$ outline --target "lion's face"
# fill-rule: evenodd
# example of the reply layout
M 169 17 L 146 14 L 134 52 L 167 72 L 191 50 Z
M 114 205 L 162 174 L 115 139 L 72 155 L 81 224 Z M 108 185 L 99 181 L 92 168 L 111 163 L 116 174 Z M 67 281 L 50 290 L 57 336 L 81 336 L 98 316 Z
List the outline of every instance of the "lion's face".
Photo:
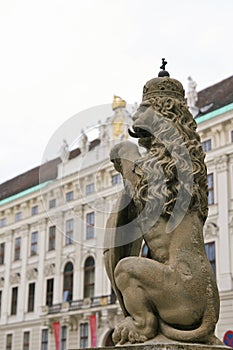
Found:
M 139 145 L 140 145 L 149 149 L 151 148 L 151 144 L 154 137 L 154 123 L 156 118 L 156 114 L 154 110 L 150 107 L 144 106 L 140 106 L 139 108 L 133 117 L 134 122 L 133 125 L 133 133 L 130 129 L 129 132 L 130 136 L 134 137 L 139 139 Z

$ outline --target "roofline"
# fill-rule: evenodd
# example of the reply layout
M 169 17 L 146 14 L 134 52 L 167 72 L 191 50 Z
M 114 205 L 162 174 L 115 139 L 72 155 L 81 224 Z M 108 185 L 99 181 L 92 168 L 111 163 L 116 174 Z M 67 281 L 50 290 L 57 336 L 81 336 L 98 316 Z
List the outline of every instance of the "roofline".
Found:
M 196 120 L 197 124 L 199 124 L 213 118 L 230 111 L 233 110 L 233 103 L 231 103 L 225 106 L 215 110 L 206 114 L 195 118 L 195 122 Z

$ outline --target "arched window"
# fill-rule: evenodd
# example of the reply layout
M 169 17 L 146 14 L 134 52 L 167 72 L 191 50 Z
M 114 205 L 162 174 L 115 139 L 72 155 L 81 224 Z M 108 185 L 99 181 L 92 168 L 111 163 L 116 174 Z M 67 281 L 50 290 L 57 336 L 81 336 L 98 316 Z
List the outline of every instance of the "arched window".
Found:
M 105 342 L 104 346 L 106 347 L 113 346 L 115 345 L 112 339 L 112 335 L 114 330 L 113 328 L 108 334 L 106 339 Z
M 64 270 L 64 274 L 63 291 L 63 302 L 72 300 L 73 296 L 73 264 L 70 262 L 68 262 L 65 266 Z
M 84 269 L 84 298 L 90 298 L 94 297 L 94 292 L 95 274 L 95 262 L 93 258 L 92 257 L 88 257 L 85 262 Z

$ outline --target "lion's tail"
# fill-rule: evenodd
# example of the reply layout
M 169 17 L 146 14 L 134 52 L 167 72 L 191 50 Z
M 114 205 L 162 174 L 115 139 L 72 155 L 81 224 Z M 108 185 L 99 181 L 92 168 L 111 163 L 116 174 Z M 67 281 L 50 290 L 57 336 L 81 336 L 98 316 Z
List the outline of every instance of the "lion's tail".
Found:
M 203 317 L 201 325 L 197 328 L 192 330 L 181 330 L 177 329 L 166 323 L 160 319 L 160 327 L 161 333 L 165 335 L 167 338 L 172 339 L 177 341 L 195 343 L 203 343 L 211 345 L 224 345 L 214 334 L 215 326 L 217 322 L 218 318 L 216 310 L 213 304 L 213 300 L 212 289 L 209 284 L 207 287 L 207 299 L 206 308 Z

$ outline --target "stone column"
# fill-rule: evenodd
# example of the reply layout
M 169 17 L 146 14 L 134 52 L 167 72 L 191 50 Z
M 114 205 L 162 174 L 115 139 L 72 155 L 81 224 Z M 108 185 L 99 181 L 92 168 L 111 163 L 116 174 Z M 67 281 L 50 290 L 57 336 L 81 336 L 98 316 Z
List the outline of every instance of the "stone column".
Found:
M 21 238 L 21 249 L 20 253 L 21 265 L 20 279 L 20 283 L 18 291 L 18 307 L 17 320 L 19 321 L 23 321 L 24 319 L 24 314 L 27 309 L 27 300 L 25 296 L 29 295 L 26 289 L 28 286 L 26 278 L 26 270 L 28 255 L 28 243 L 29 229 L 29 225 L 25 224 L 27 225 L 22 226 L 20 230 Z
M 232 288 L 231 268 L 230 263 L 230 244 L 229 235 L 228 218 L 229 204 L 228 171 L 228 155 L 223 155 L 216 160 L 216 176 L 218 196 L 217 198 L 218 210 L 219 242 L 219 252 L 218 256 L 223 257 L 220 262 L 219 267 L 219 272 L 218 283 L 220 291 L 224 291 L 231 290 Z
M 38 314 L 41 312 L 41 308 L 45 303 L 44 304 L 45 296 L 45 289 L 44 268 L 45 258 L 46 246 L 46 242 L 47 224 L 47 220 L 48 219 L 44 218 L 39 221 L 38 226 L 39 246 L 39 250 L 38 255 L 39 253 L 38 262 L 38 277 L 36 286 L 35 301 L 35 310 Z
M 3 288 L 2 301 L 2 305 L 1 318 L 0 322 L 3 324 L 7 324 L 7 319 L 10 311 L 11 295 L 10 274 L 10 269 L 12 261 L 12 248 L 13 234 L 13 230 L 10 230 L 5 233 L 5 269 L 4 280 L 0 281 Z

